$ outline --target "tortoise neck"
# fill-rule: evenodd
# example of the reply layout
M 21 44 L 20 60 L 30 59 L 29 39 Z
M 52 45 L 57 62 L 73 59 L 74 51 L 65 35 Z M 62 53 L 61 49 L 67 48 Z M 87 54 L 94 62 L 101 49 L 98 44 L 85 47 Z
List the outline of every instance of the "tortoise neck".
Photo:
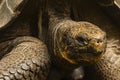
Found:
M 58 57 L 54 55 L 56 55 L 56 53 L 57 47 L 56 49 L 57 45 L 57 42 L 56 44 L 57 40 L 59 40 L 62 36 L 62 32 L 61 35 L 57 35 L 59 34 L 57 33 L 61 31 L 59 30 L 63 31 L 61 29 L 65 23 L 64 22 L 68 21 L 66 20 L 71 20 L 70 17 L 70 0 L 59 0 L 61 1 L 55 0 L 48 0 L 47 3 L 47 8 L 49 19 L 49 31 L 48 29 L 49 33 L 48 31 L 49 35 L 48 33 L 49 37 L 49 42 L 48 40 L 49 44 L 48 42 L 49 46 L 49 50 L 52 55 L 50 56 L 53 56 L 53 60 L 55 60 L 55 57 Z M 61 61 L 59 58 L 58 61 Z
M 65 20 L 70 19 L 70 0 L 59 0 L 61 1 L 55 0 L 48 0 L 47 3 L 48 10 L 49 22 L 50 27 L 52 27 L 52 28 L 56 26 L 54 25 L 56 25 L 62 21 Z

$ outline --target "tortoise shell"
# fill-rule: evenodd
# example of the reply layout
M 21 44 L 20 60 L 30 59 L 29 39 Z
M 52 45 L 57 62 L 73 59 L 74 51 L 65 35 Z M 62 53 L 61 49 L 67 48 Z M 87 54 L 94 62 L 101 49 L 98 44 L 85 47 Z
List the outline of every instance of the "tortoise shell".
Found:
M 0 0 L 0 28 L 2 28 L 12 22 L 13 22 L 13 21 L 21 12 L 24 6 L 24 4 L 26 4 L 28 0 Z

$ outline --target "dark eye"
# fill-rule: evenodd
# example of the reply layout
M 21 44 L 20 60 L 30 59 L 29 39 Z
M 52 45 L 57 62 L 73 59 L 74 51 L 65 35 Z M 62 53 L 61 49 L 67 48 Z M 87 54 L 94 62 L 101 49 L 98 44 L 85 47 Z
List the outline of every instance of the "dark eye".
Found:
M 81 37 L 77 37 L 76 39 L 79 43 L 79 44 L 83 45 L 87 45 L 87 43 L 85 39 Z

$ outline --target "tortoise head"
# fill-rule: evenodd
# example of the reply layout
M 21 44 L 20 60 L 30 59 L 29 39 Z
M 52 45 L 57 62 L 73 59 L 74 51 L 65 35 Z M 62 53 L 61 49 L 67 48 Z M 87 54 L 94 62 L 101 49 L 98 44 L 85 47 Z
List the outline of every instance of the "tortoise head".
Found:
M 56 47 L 56 51 L 60 58 L 61 57 L 68 62 L 72 64 L 77 64 L 92 63 L 98 61 L 103 53 L 105 52 L 106 46 L 106 33 L 99 28 L 97 26 L 87 22 L 72 22 L 72 25 L 70 20 L 70 23 L 68 20 L 67 24 L 64 25 L 60 25 L 63 27 L 60 27 L 57 34 Z

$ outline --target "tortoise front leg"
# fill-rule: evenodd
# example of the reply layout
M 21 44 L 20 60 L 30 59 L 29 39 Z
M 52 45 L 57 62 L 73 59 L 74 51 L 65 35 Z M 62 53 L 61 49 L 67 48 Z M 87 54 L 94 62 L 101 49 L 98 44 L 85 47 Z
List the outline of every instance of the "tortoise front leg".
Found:
M 46 80 L 49 70 L 50 62 L 50 58 L 48 54 L 46 46 L 42 42 L 35 38 L 29 37 L 20 37 L 10 42 L 12 44 L 10 45 L 11 51 L 0 60 L 0 80 Z

